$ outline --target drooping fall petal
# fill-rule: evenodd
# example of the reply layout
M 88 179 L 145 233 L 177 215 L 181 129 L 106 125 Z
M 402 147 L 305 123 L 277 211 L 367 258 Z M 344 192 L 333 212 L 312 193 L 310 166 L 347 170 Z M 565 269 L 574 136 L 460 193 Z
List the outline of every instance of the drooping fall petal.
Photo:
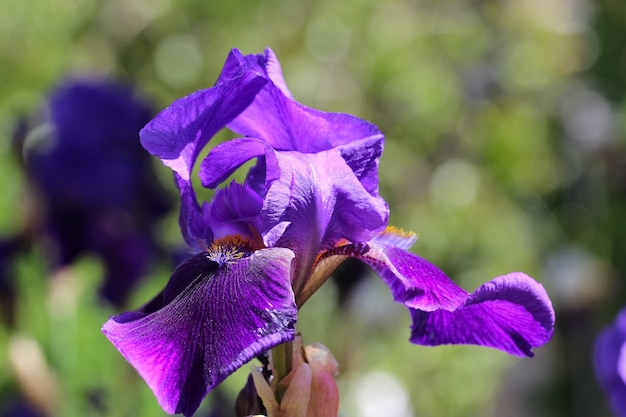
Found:
M 391 290 L 395 300 L 408 308 L 413 318 L 411 342 L 422 345 L 461 344 L 475 344 L 499 349 L 511 354 L 521 356 L 533 356 L 532 348 L 543 345 L 552 337 L 555 318 L 553 309 L 544 287 L 525 274 L 514 273 L 496 278 L 484 284 L 471 295 L 459 287 L 439 269 L 427 261 L 400 248 L 379 243 L 374 239 L 371 243 L 349 244 L 332 249 L 323 256 L 318 267 L 333 263 L 333 257 L 351 256 L 363 261 L 379 274 Z M 394 241 L 389 237 L 385 237 L 378 242 Z
M 255 251 L 251 255 L 232 262 L 219 263 L 211 259 L 207 252 L 197 255 L 184 263 L 176 270 L 162 295 L 142 309 L 111 318 L 103 327 L 104 334 L 136 369 L 153 391 L 163 409 L 169 413 L 182 413 L 188 416 L 193 414 L 206 394 L 238 368 L 262 352 L 293 338 L 295 333 L 296 310 L 289 279 L 293 254 L 289 249 L 275 248 Z
M 444 344 L 472 344 L 495 348 L 516 356 L 533 356 L 532 349 L 543 345 L 552 337 L 555 317 L 549 298 L 542 286 L 523 273 L 512 273 L 494 279 L 482 285 L 454 310 L 450 311 L 442 309 L 428 312 L 410 308 L 413 320 L 411 340 L 413 343 L 432 346 Z

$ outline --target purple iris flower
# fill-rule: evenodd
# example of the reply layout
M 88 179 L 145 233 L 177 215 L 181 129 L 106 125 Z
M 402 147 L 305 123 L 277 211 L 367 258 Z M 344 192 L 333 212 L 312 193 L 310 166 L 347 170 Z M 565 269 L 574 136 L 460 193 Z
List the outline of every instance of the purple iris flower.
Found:
M 107 80 L 85 80 L 67 80 L 55 88 L 48 99 L 44 120 L 33 120 L 31 132 L 16 139 L 22 141 L 25 171 L 39 198 L 40 219 L 31 227 L 36 235 L 49 243 L 46 252 L 52 265 L 57 268 L 70 264 L 86 252 L 96 253 L 103 261 L 106 276 L 101 290 L 103 297 L 117 305 L 122 305 L 136 281 L 144 274 L 158 249 L 151 234 L 154 225 L 172 206 L 154 174 L 151 160 L 139 143 L 139 131 L 153 116 L 152 108 L 128 86 Z
M 624 308 L 618 314 L 613 324 L 604 329 L 599 335 L 595 342 L 593 356 L 596 375 L 607 396 L 610 405 L 617 416 L 626 417 L 626 308 Z
M 389 286 L 396 301 L 406 305 L 413 318 L 411 342 L 424 345 L 464 343 L 494 347 L 514 355 L 532 356 L 531 349 L 547 342 L 553 334 L 554 312 L 544 288 L 522 272 L 495 278 L 470 294 L 459 287 L 435 266 L 406 250 L 415 242 L 415 235 L 387 226 L 388 206 L 378 193 L 378 163 L 383 150 L 384 137 L 375 125 L 350 115 L 317 111 L 295 101 L 287 89 L 276 57 L 269 48 L 263 55 L 244 55 L 233 49 L 215 85 L 174 102 L 143 129 L 140 136 L 144 147 L 172 169 L 181 197 L 180 227 L 188 244 L 200 252 L 178 267 L 163 292 L 141 309 L 111 318 L 103 327 L 103 332 L 148 383 L 163 408 L 170 413 L 194 414 L 204 396 L 240 366 L 265 351 L 294 338 L 297 310 L 344 260 L 353 256 L 373 268 Z M 193 166 L 202 148 L 224 126 L 242 136 L 214 147 L 200 164 L 199 175 L 203 187 L 215 189 L 247 161 L 257 158 L 242 184 L 232 183 L 216 191 L 213 201 L 199 203 L 192 185 Z

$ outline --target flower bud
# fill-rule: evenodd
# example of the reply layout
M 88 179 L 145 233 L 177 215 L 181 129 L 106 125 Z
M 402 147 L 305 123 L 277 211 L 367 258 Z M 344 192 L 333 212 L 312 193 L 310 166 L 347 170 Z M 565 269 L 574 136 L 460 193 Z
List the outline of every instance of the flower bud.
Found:
M 301 338 L 297 337 L 293 343 L 293 360 L 291 373 L 277 383 L 275 379 L 268 383 L 258 368 L 252 368 L 252 377 L 256 390 L 266 409 L 268 417 L 337 417 L 339 405 L 339 395 L 335 377 L 338 373 L 338 363 L 327 348 L 320 344 L 312 344 L 303 348 Z M 278 393 L 283 393 L 281 397 Z

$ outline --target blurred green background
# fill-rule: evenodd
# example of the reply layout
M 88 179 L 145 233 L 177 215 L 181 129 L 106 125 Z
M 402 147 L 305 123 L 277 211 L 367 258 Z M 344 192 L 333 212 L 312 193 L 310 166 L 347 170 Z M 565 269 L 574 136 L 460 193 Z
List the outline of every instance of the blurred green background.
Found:
M 10 148 L 11 133 L 20 115 L 31 113 L 55 84 L 71 75 L 104 75 L 132 81 L 159 110 L 177 98 L 213 84 L 230 49 L 237 46 L 245 53 L 261 53 L 268 45 L 278 54 L 288 86 L 298 101 L 318 109 L 351 113 L 376 123 L 387 137 L 380 169 L 381 193 L 391 205 L 391 224 L 419 233 L 419 240 L 412 250 L 438 265 L 469 291 L 491 278 L 513 271 L 525 271 L 546 286 L 558 314 L 555 338 L 531 359 L 518 359 L 494 350 L 470 346 L 427 348 L 408 344 L 410 317 L 375 276 L 368 276 L 343 309 L 337 309 L 335 287 L 326 284 L 303 308 L 298 326 L 306 342 L 326 343 L 339 361 L 342 416 L 507 417 L 601 417 L 610 415 L 592 372 L 590 352 L 595 335 L 626 301 L 626 215 L 626 96 L 626 8 L 621 0 L 515 0 L 501 1 L 405 0 L 205 1 L 183 0 L 35 0 L 26 2 L 2 1 L 0 10 L 0 234 L 9 234 L 24 226 L 27 199 L 24 177 Z M 99 331 L 102 323 L 117 310 L 98 301 L 96 291 L 103 270 L 96 260 L 87 256 L 60 278 L 49 280 L 37 246 L 17 263 L 15 279 L 19 291 L 15 326 L 0 326 L 0 416 L 7 416 L 21 398 L 39 405 L 44 416 L 164 416 L 148 388 Z M 129 309 L 144 303 L 164 285 L 171 271 L 156 264 L 129 304 Z M 209 394 L 198 416 L 239 391 L 249 370 L 246 365 L 220 387 L 220 394 Z M 160 237 L 174 246 L 181 241 L 174 212 L 159 228 Z M 155 161 L 165 185 L 174 193 L 168 171 Z

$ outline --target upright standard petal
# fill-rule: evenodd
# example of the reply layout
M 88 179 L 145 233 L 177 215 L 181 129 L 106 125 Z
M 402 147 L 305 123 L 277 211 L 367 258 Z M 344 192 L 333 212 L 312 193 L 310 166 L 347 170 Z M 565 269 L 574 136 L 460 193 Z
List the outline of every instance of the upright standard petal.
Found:
M 296 253 L 293 282 L 294 290 L 297 296 L 309 278 L 311 269 L 322 248 L 330 247 L 342 239 L 356 240 L 370 238 L 386 226 L 388 211 L 385 201 L 377 195 L 372 195 L 365 190 L 339 153 L 333 150 L 314 154 L 304 154 L 296 152 L 276 152 L 281 174 L 280 179 L 272 183 L 267 192 L 263 211 L 264 219 L 265 241 L 268 246 L 288 247 Z M 271 232 L 276 225 L 281 228 L 281 233 L 272 237 Z
M 379 161 L 383 151 L 384 145 L 384 141 L 382 137 L 374 136 L 369 138 L 358 140 L 348 144 L 340 146 L 337 148 L 343 158 L 364 187 L 370 194 L 374 195 L 378 193 L 378 169 Z
M 182 413 L 188 417 L 193 414 L 206 394 L 238 368 L 262 352 L 294 338 L 297 312 L 289 280 L 293 252 L 282 248 L 259 249 L 248 256 L 238 258 L 237 247 L 226 244 L 190 258 L 177 269 L 162 294 L 140 310 L 126 313 L 112 318 L 103 325 L 103 333 L 136 369 L 153 391 L 160 405 L 167 413 Z
M 321 112 L 302 105 L 293 100 L 284 81 L 279 63 L 272 51 L 268 49 L 264 55 L 243 55 L 235 49 L 231 53 L 215 86 L 174 102 L 141 131 L 142 145 L 174 170 L 181 195 L 181 228 L 188 244 L 196 247 L 196 240 L 213 236 L 206 211 L 198 204 L 190 179 L 195 159 L 213 135 L 225 125 L 248 137 L 231 140 L 214 148 L 202 162 L 199 174 L 204 187 L 215 188 L 243 164 L 253 158 L 257 158 L 257 165 L 250 170 L 245 182 L 265 200 L 262 212 L 264 230 L 259 231 L 269 244 L 274 244 L 288 227 L 291 232 L 311 237 L 302 244 L 288 237 L 282 241 L 297 243 L 298 256 L 305 255 L 309 267 L 322 246 L 334 244 L 337 239 L 366 240 L 385 227 L 388 215 L 386 203 L 378 194 L 378 164 L 383 148 L 384 137 L 375 125 L 351 115 Z
M 189 180 L 196 159 L 201 150 L 215 134 L 248 106 L 267 81 L 261 74 L 244 68 L 244 56 L 235 48 L 229 55 L 219 78 L 214 86 L 208 89 L 198 91 L 175 101 L 167 108 L 159 113 L 140 133 L 141 143 L 150 153 L 159 157 L 165 165 L 172 169 L 185 180 Z
M 314 261 L 322 248 L 330 247 L 343 238 L 351 241 L 368 240 L 385 228 L 388 217 L 388 208 L 386 202 L 377 193 L 376 171 L 382 145 L 376 142 L 359 151 L 357 145 L 308 154 L 294 151 L 276 151 L 260 140 L 253 138 L 243 138 L 224 143 L 213 149 L 202 163 L 200 174 L 206 185 L 214 186 L 218 183 L 215 172 L 222 172 L 222 180 L 251 157 L 259 157 L 265 170 L 265 179 L 262 215 L 263 225 L 260 230 L 266 245 L 288 247 L 296 252 L 296 275 L 294 279 L 294 289 L 297 294 L 304 284 Z M 246 149 L 234 155 L 234 151 L 239 148 Z M 256 176 L 256 169 L 251 173 Z
M 186 97 L 177 100 L 159 114 L 140 131 L 141 144 L 152 154 L 159 157 L 163 163 L 174 171 L 174 177 L 181 196 L 181 204 L 179 221 L 184 238 L 190 246 L 197 248 L 197 240 L 210 239 L 214 236 L 204 218 L 191 181 L 191 174 L 199 153 L 215 134 L 251 103 L 257 93 L 268 81 L 256 71 L 245 68 L 244 58 L 240 51 L 233 49 L 227 58 L 221 74 L 213 87 L 198 91 Z
M 333 150 L 313 154 L 304 154 L 296 152 L 283 152 L 277 153 L 281 175 L 280 179 L 271 184 L 265 197 L 266 201 L 264 213 L 269 219 L 278 218 L 288 221 L 294 229 L 298 229 L 292 237 L 285 236 L 285 240 L 302 241 L 302 233 L 311 233 L 315 239 L 319 240 L 315 252 L 315 257 L 322 247 L 329 247 L 341 239 L 346 239 L 351 241 L 366 240 L 374 236 L 385 228 L 388 220 L 388 205 L 379 195 L 370 193 L 364 188 L 340 154 Z M 283 207 L 275 201 L 289 201 L 288 207 Z M 289 195 L 288 199 L 284 196 L 285 192 Z
M 292 150 L 307 153 L 319 152 L 362 139 L 384 137 L 375 125 L 351 115 L 339 113 L 327 113 L 307 107 L 293 100 L 284 82 L 280 66 L 273 52 L 268 48 L 263 55 L 248 55 L 244 58 L 248 67 L 261 72 L 269 81 L 255 97 L 252 103 L 228 125 L 230 129 L 242 135 L 251 136 L 261 139 L 277 150 Z
M 623 308 L 618 314 L 613 324 L 602 331 L 598 336 L 594 344 L 593 355 L 593 359 L 595 371 L 597 378 L 605 392 L 605 394 L 612 409 L 618 417 L 626 417 L 626 308 Z
M 264 159 L 266 167 L 265 182 L 270 183 L 279 178 L 280 174 L 278 168 L 274 150 L 269 145 L 258 139 L 249 137 L 230 140 L 219 145 L 212 149 L 204 160 L 201 162 L 199 175 L 202 181 L 202 185 L 207 188 L 215 188 L 232 174 L 242 165 L 251 159 L 256 157 L 260 157 Z

